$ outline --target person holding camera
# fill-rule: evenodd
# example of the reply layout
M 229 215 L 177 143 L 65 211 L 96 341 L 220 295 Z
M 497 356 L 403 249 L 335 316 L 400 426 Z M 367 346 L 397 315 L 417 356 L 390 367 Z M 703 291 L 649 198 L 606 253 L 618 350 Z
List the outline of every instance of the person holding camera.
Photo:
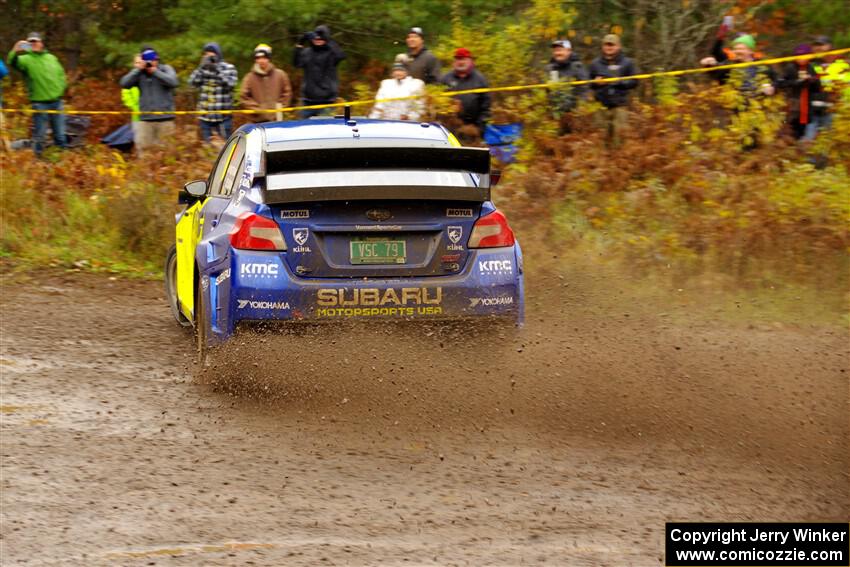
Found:
M 337 65 L 345 58 L 345 54 L 338 44 L 332 39 L 329 28 L 324 25 L 320 25 L 314 31 L 303 34 L 294 51 L 294 66 L 304 69 L 304 76 L 302 86 L 302 104 L 306 106 L 314 105 L 329 104 L 336 102 L 339 92 L 339 84 L 337 72 Z M 301 110 L 301 118 L 306 119 L 312 116 L 329 113 L 326 110 Z
M 134 68 L 120 79 L 119 84 L 124 89 L 139 87 L 139 120 L 133 123 L 134 143 L 139 154 L 143 154 L 146 149 L 160 143 L 167 137 L 173 136 L 175 130 L 174 121 L 174 106 L 173 91 L 179 84 L 179 80 L 172 66 L 161 63 L 157 52 L 152 48 L 146 48 L 135 59 Z
M 16 43 L 8 57 L 9 66 L 23 73 L 32 109 L 36 111 L 43 110 L 60 111 L 64 108 L 62 98 L 66 89 L 65 71 L 58 59 L 45 48 L 41 35 L 36 32 L 31 32 L 26 39 Z M 61 148 L 66 147 L 65 124 L 65 115 L 60 113 L 42 113 L 38 112 L 33 114 L 33 147 L 36 155 L 40 156 L 43 150 L 48 121 L 53 133 L 54 145 Z
M 213 130 L 226 141 L 231 134 L 233 129 L 232 115 L 228 113 L 223 114 L 217 111 L 233 109 L 233 91 L 237 83 L 238 77 L 237 71 L 234 65 L 224 61 L 219 43 L 211 42 L 204 45 L 200 66 L 191 73 L 188 83 L 200 91 L 197 109 L 208 113 L 200 116 L 199 121 L 201 136 L 205 143 L 210 142 Z

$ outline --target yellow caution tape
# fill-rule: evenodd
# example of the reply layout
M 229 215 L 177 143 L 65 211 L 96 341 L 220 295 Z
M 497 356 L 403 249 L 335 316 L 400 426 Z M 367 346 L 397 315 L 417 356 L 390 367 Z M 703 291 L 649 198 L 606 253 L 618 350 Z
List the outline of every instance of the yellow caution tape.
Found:
M 673 77 L 743 68 L 819 58 L 850 53 L 850 47 L 825 52 L 791 56 L 722 65 L 649 73 L 645 73 L 628 76 L 565 82 L 556 82 L 498 87 L 490 87 L 437 93 L 435 96 L 448 98 L 468 94 L 511 92 L 526 90 L 560 88 L 567 86 L 613 83 L 629 80 L 643 80 L 661 77 Z M 291 112 L 303 110 L 320 110 L 339 107 L 372 105 L 378 102 L 390 102 L 422 98 L 428 95 L 421 94 L 401 97 L 374 99 L 268 109 L 191 110 L 159 111 L 105 110 L 60 110 L 0 109 L 3 113 L 90 115 L 197 115 L 220 114 L 272 114 L 280 112 Z

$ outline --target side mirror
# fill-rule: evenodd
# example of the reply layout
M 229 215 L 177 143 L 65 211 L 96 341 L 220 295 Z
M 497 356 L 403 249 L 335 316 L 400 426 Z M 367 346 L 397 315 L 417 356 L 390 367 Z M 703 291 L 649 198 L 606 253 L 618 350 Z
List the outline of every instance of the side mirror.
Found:
M 502 174 L 501 170 L 491 170 L 489 175 L 490 179 L 490 186 L 495 187 L 500 181 Z
M 196 180 L 188 183 L 184 185 L 184 189 L 188 194 L 198 198 L 205 196 L 207 191 L 207 184 L 206 180 Z
M 205 196 L 207 191 L 207 182 L 204 180 L 196 180 L 185 184 L 183 189 L 179 194 L 178 199 L 178 203 L 183 204 L 192 204 Z

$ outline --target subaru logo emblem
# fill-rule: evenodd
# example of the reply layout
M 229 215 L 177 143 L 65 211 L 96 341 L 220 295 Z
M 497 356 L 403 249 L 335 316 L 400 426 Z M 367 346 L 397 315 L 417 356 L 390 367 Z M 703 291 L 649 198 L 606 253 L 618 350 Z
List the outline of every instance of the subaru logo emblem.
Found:
M 385 209 L 371 209 L 366 212 L 366 216 L 371 220 L 376 221 L 382 221 L 389 220 L 392 216 L 391 212 Z

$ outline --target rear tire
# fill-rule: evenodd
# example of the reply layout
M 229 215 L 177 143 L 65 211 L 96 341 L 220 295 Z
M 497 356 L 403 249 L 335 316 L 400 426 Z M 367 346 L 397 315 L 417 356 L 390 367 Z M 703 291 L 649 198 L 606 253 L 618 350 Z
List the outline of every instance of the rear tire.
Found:
M 189 327 L 192 323 L 180 310 L 177 292 L 177 262 L 176 245 L 172 245 L 167 254 L 164 271 L 165 275 L 165 287 L 166 297 L 173 315 L 179 324 L 184 327 Z

